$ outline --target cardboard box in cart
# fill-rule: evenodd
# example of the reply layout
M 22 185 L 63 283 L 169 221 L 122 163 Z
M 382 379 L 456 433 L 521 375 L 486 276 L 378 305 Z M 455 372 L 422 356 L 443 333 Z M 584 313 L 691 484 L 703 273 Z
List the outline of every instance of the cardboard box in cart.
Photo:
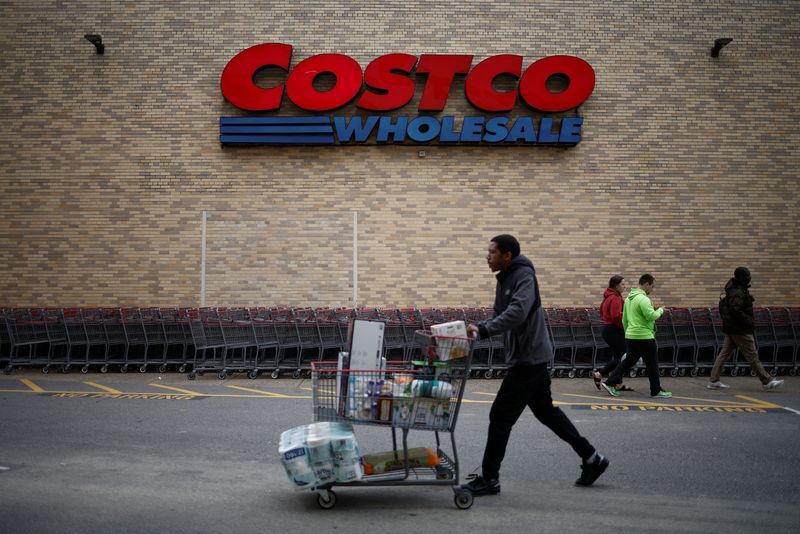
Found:
M 340 376 L 337 385 L 337 394 L 339 401 L 339 414 L 357 419 L 369 418 L 360 412 L 360 406 L 372 380 L 376 381 L 382 378 L 385 367 L 385 358 L 383 358 L 383 341 L 385 326 L 383 322 L 360 320 L 356 319 L 351 321 L 348 333 L 348 353 L 340 353 L 339 366 Z
M 440 361 L 447 361 L 451 359 L 461 358 L 466 356 L 468 351 L 468 346 L 466 326 L 464 321 L 454 321 L 452 322 L 432 325 L 430 329 L 433 336 L 437 336 L 437 356 Z
M 366 371 L 381 370 L 386 366 L 383 357 L 383 341 L 385 325 L 383 322 L 377 322 L 362 320 L 353 320 L 350 328 L 349 351 L 349 369 Z

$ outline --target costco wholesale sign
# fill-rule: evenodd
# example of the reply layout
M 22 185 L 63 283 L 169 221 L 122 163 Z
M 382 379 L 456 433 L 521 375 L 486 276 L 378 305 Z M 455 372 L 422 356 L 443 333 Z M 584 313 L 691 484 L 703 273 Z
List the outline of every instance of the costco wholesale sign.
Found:
M 419 56 L 397 53 L 376 57 L 363 71 L 358 62 L 346 55 L 329 53 L 310 56 L 291 68 L 292 45 L 269 43 L 254 46 L 241 52 L 229 61 L 222 74 L 221 89 L 224 97 L 236 107 L 253 112 L 275 112 L 281 109 L 285 94 L 296 107 L 312 113 L 302 116 L 258 115 L 220 118 L 220 140 L 222 144 L 363 144 L 373 139 L 378 143 L 419 143 L 496 145 L 577 144 L 581 139 L 582 117 L 568 117 L 496 116 L 514 109 L 518 98 L 530 108 L 546 113 L 558 113 L 575 109 L 588 99 L 595 87 L 594 69 L 581 58 L 563 55 L 549 56 L 535 61 L 523 70 L 523 56 L 507 54 L 491 56 L 473 66 L 473 56 L 428 54 Z M 465 97 L 473 107 L 493 115 L 464 116 L 458 128 L 454 116 L 434 116 L 445 109 L 455 77 L 465 75 Z M 272 88 L 259 87 L 253 80 L 257 72 L 268 67 L 277 67 L 287 72 L 284 82 Z M 414 116 L 384 114 L 407 106 L 413 98 L 419 80 L 425 80 L 417 111 L 426 113 Z M 356 107 L 369 113 L 355 116 L 326 115 L 354 101 Z M 519 81 L 512 90 L 498 91 L 492 85 L 498 76 L 512 77 Z M 332 88 L 322 91 L 314 87 L 315 79 L 324 74 L 334 75 L 335 81 Z M 556 76 L 567 82 L 564 91 L 554 92 L 548 89 L 548 80 Z

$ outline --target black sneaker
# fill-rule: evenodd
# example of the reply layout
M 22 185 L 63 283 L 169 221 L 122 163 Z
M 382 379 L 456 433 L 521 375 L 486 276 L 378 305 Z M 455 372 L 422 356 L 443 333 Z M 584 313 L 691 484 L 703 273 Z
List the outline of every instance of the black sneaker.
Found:
M 603 473 L 609 465 L 609 460 L 601 455 L 598 461 L 591 463 L 583 463 L 581 466 L 581 476 L 575 481 L 576 485 L 585 486 L 589 486 L 595 482 Z
M 461 486 L 461 488 L 471 492 L 473 496 L 496 494 L 500 492 L 500 484 L 498 479 L 486 479 L 478 475 L 469 475 L 467 478 L 472 480 L 470 482 Z

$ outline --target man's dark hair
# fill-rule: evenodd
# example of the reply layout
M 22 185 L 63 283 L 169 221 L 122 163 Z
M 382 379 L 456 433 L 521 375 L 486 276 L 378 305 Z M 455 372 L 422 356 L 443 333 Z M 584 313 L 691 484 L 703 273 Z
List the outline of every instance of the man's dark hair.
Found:
M 639 280 L 639 285 L 649 284 L 653 284 L 655 280 L 655 279 L 650 273 L 646 273 L 642 275 L 641 276 Z
M 741 266 L 735 269 L 734 274 L 734 278 L 739 281 L 747 283 L 751 280 L 751 274 L 748 268 Z
M 514 236 L 506 234 L 502 234 L 491 239 L 491 242 L 495 243 L 502 254 L 509 252 L 511 252 L 513 258 L 519 256 L 520 252 L 520 245 L 518 241 Z
M 608 288 L 610 288 L 615 289 L 624 279 L 624 277 L 620 275 L 615 275 L 610 278 Z

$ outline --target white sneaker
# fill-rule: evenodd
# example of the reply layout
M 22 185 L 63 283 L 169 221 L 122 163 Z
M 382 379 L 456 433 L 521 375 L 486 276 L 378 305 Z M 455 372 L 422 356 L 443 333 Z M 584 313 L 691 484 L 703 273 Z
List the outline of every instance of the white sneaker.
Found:
M 773 379 L 768 383 L 763 385 L 763 389 L 766 390 L 771 390 L 779 387 L 783 385 L 785 380 L 781 380 Z
M 726 389 L 730 387 L 720 381 L 713 382 L 709 381 L 706 387 L 709 389 Z

